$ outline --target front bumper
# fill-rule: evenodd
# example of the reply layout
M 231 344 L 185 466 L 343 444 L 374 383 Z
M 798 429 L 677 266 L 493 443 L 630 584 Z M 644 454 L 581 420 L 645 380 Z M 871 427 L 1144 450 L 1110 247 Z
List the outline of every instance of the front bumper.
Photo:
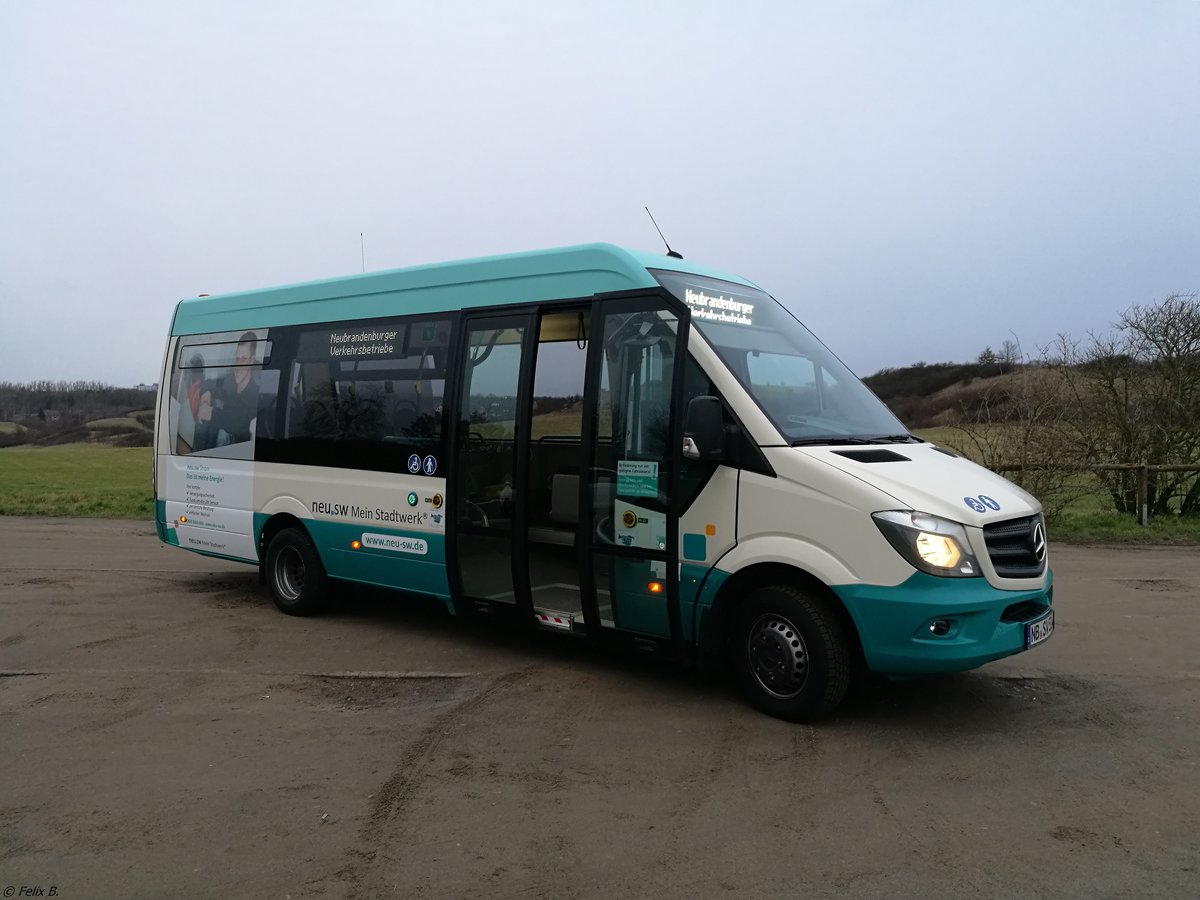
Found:
M 869 670 L 881 675 L 910 675 L 967 670 L 1025 650 L 1025 627 L 1051 607 L 1053 594 L 1052 573 L 1047 569 L 1044 580 L 1039 578 L 1037 588 L 1014 591 L 996 589 L 981 578 L 942 578 L 918 572 L 898 586 L 860 585 L 832 586 L 856 624 Z M 934 634 L 929 627 L 936 622 L 950 623 L 945 635 Z

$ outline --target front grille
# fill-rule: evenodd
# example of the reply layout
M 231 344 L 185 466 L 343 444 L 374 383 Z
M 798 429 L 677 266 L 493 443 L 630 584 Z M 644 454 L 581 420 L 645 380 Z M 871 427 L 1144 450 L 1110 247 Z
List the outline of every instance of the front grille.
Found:
M 1042 603 L 1030 600 L 1011 605 L 1004 610 L 1000 618 L 1003 622 L 1024 622 L 1031 621 L 1044 614 L 1049 607 Z
M 998 577 L 1025 578 L 1041 576 L 1045 569 L 1046 551 L 1045 530 L 1040 515 L 985 525 L 983 529 L 985 541 L 992 564 Z

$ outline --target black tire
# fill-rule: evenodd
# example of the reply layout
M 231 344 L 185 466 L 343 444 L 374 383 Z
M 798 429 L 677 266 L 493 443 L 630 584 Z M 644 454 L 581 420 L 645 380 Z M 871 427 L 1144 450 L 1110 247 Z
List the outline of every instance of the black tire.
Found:
M 757 589 L 747 596 L 737 611 L 731 645 L 732 661 L 740 688 L 750 705 L 772 716 L 794 722 L 811 721 L 832 712 L 842 701 L 850 684 L 854 658 L 851 641 L 842 622 L 828 607 L 823 599 L 793 585 L 775 585 Z
M 267 550 L 264 571 L 266 581 L 276 606 L 286 614 L 300 616 L 313 615 L 327 608 L 330 598 L 329 579 L 315 547 L 308 535 L 301 527 L 281 529 L 271 540 Z

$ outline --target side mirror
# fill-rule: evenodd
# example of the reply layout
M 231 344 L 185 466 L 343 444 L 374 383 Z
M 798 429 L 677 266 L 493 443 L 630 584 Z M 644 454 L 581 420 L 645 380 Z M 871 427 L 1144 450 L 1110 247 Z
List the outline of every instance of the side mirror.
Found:
M 685 435 L 683 451 L 684 456 L 689 459 L 718 460 L 724 457 L 726 436 L 721 401 L 715 396 L 699 396 L 690 400 L 685 421 Z

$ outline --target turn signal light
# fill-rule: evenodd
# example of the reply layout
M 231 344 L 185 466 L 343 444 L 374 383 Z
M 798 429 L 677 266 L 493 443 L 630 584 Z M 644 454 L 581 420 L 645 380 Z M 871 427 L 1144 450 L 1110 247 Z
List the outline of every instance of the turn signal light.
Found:
M 182 514 L 179 518 L 180 523 L 185 523 L 188 521 L 186 516 Z
M 664 589 L 664 585 L 659 582 L 656 581 L 648 583 L 647 588 L 651 593 L 661 593 Z
M 352 549 L 360 549 L 362 543 L 358 540 L 353 540 L 350 545 Z

